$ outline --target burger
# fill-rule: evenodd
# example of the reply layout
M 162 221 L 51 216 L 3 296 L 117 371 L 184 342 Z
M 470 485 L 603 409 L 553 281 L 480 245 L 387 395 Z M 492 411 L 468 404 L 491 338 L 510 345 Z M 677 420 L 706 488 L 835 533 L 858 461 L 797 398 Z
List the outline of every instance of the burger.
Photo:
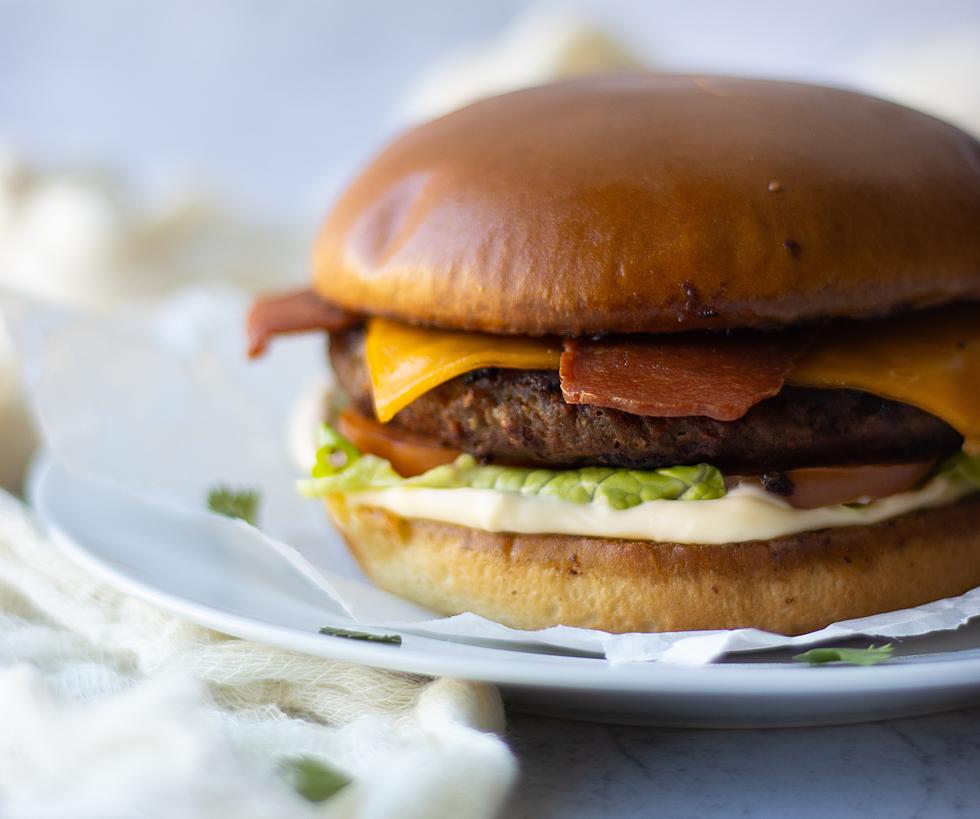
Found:
M 442 613 L 474 612 L 513 627 L 535 629 L 561 624 L 620 632 L 756 627 L 789 634 L 963 593 L 980 583 L 980 143 L 954 126 L 901 106 L 843 90 L 782 82 L 710 77 L 637 75 L 575 80 L 491 98 L 416 128 L 393 141 L 342 193 L 315 242 L 312 290 L 259 299 L 248 319 L 253 356 L 279 332 L 327 332 L 330 360 L 346 399 L 325 418 L 316 464 L 301 490 L 322 500 L 357 560 L 378 586 Z

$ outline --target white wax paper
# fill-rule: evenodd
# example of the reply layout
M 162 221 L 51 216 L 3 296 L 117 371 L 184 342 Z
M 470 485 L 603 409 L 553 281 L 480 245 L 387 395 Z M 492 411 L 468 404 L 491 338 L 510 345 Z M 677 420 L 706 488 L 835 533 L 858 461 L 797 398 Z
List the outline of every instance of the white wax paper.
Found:
M 287 418 L 301 393 L 328 376 L 322 335 L 280 339 L 262 361 L 247 362 L 243 326 L 249 297 L 232 290 L 188 290 L 156 308 L 95 316 L 52 312 L 23 304 L 7 306 L 17 341 L 27 365 L 28 382 L 48 448 L 75 470 L 141 496 L 141 501 L 200 509 L 209 488 L 217 484 L 260 488 L 262 542 L 298 566 L 358 623 L 466 641 L 490 641 L 604 655 L 613 662 L 652 661 L 694 664 L 710 662 L 727 653 L 795 646 L 859 636 L 893 639 L 955 629 L 980 614 L 980 589 L 921 607 L 834 624 L 818 632 L 791 638 L 751 629 L 724 631 L 613 635 L 593 630 L 559 627 L 533 632 L 513 630 L 471 613 L 444 618 L 374 587 L 366 580 L 331 529 L 319 502 L 302 498 L 295 490 L 296 469 L 291 465 Z

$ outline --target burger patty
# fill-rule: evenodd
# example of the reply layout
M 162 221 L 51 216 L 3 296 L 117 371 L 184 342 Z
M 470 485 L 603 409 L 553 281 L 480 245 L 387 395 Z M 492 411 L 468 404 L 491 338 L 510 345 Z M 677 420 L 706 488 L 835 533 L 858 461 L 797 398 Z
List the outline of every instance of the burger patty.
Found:
M 704 462 L 731 469 L 763 471 L 812 466 L 923 460 L 954 452 L 963 440 L 947 423 L 918 408 L 858 391 L 785 387 L 775 396 L 756 405 L 743 417 L 729 423 L 701 416 L 663 418 L 636 415 L 613 409 L 564 402 L 557 371 L 482 369 L 459 376 L 423 394 L 396 414 L 389 424 L 479 457 L 566 467 L 598 464 L 634 468 L 650 468 Z M 374 418 L 370 382 L 363 351 L 362 328 L 331 335 L 330 358 L 339 381 L 361 413 Z

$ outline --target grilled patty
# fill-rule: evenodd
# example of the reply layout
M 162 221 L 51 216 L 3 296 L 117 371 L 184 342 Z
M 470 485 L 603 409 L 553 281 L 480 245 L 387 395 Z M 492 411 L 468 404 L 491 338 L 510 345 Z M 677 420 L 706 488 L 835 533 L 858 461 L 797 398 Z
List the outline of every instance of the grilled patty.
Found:
M 700 416 L 666 418 L 639 416 L 612 409 L 564 403 L 557 371 L 482 369 L 457 377 L 422 395 L 395 415 L 390 425 L 428 437 L 445 446 L 467 451 L 478 457 L 556 466 L 608 465 L 643 469 L 705 461 L 730 470 L 768 471 L 810 466 L 921 460 L 954 452 L 963 442 L 957 432 L 937 417 L 911 406 L 858 391 L 785 387 L 779 394 L 756 405 L 743 417 L 729 423 Z M 374 418 L 369 377 L 363 353 L 363 329 L 331 335 L 330 358 L 340 383 L 361 413 Z

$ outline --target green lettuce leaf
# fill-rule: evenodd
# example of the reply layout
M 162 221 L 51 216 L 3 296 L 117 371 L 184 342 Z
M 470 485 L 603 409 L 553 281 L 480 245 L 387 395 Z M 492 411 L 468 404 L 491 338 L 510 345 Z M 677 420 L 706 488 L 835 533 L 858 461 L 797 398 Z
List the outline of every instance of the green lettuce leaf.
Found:
M 970 456 L 963 452 L 959 452 L 946 460 L 941 467 L 941 472 L 951 477 L 965 481 L 980 489 L 980 456 Z
M 491 489 L 531 496 L 550 496 L 574 503 L 601 502 L 615 509 L 627 509 L 649 500 L 699 500 L 720 498 L 726 494 L 724 478 L 716 468 L 705 464 L 650 470 L 631 470 L 608 467 L 589 467 L 571 470 L 555 470 L 479 464 L 471 455 L 461 455 L 453 463 L 437 467 L 415 477 L 402 478 L 384 458 L 362 453 L 349 441 L 327 424 L 321 428 L 320 446 L 311 479 L 299 482 L 300 491 L 311 498 L 338 492 L 356 492 L 396 486 Z

